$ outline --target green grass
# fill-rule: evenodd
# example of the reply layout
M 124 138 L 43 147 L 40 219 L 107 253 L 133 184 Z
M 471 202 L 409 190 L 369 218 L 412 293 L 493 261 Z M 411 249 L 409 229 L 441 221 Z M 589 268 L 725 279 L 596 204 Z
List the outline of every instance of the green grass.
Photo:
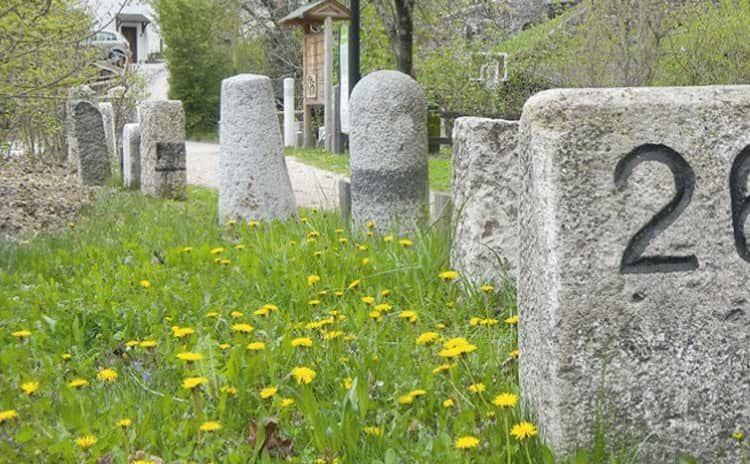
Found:
M 348 154 L 337 155 L 329 153 L 322 149 L 296 149 L 286 148 L 287 155 L 293 156 L 303 163 L 340 174 L 349 175 L 349 158 Z M 430 156 L 429 161 L 429 181 L 430 189 L 443 192 L 450 192 L 452 161 L 450 156 L 441 154 L 440 156 Z
M 108 454 L 118 464 L 139 449 L 170 462 L 283 462 L 247 442 L 249 423 L 275 416 L 282 436 L 291 440 L 295 453 L 290 462 L 553 463 L 554 458 L 535 436 L 522 441 L 507 436 L 509 426 L 530 418 L 517 407 L 501 408 L 491 403 L 498 393 L 519 394 L 516 359 L 510 354 L 517 346 L 516 325 L 503 321 L 516 314 L 514 290 L 508 287 L 485 293 L 461 280 L 444 282 L 438 275 L 448 268 L 448 238 L 439 229 L 392 237 L 351 233 L 335 214 L 301 210 L 300 218 L 286 223 L 218 225 L 216 193 L 190 187 L 188 202 L 163 201 L 108 189 L 72 228 L 46 234 L 23 246 L 0 242 L 0 412 L 17 411 L 18 419 L 0 419 L 0 462 L 91 463 Z M 570 463 L 633 462 L 610 458 L 599 443 L 592 452 L 580 452 Z M 444 342 L 461 336 L 477 349 L 456 357 L 445 357 Z M 290 373 L 302 365 L 317 373 L 311 384 L 299 384 Z M 455 448 L 456 438 L 469 435 L 479 439 L 479 447 L 464 451 Z M 208 382 L 193 391 L 182 387 L 186 377 L 205 377 Z M 189 365 L 175 356 L 182 352 L 201 353 L 203 359 Z M 98 442 L 84 452 L 75 440 L 91 434 Z M 417 345 L 417 337 L 431 331 L 440 338 L 433 344 Z M 207 420 L 220 422 L 222 429 L 209 433 L 198 430 Z M 39 390 L 29 397 L 19 387 L 26 382 L 39 382 Z M 118 373 L 113 383 L 97 378 L 105 367 Z M 292 340 L 309 336 L 312 347 L 293 347 Z M 265 342 L 265 350 L 253 353 L 246 346 L 252 342 Z M 75 379 L 84 379 L 90 384 L 78 390 L 68 384 Z M 239 323 L 252 325 L 250 334 L 232 330 Z M 268 386 L 279 389 L 265 400 L 259 392 Z M 279 308 L 265 315 L 261 309 L 269 303 Z M 482 383 L 487 390 L 474 393 L 470 386 Z M 12 335 L 21 329 L 32 332 L 27 338 Z M 127 429 L 117 425 L 122 418 L 133 421 Z M 192 329 L 179 339 L 177 327 Z M 444 363 L 452 366 L 443 372 L 432 371 Z M 424 395 L 407 398 L 413 390 L 424 390 Z M 157 343 L 152 349 L 141 345 L 146 340 Z M 285 408 L 284 398 L 295 402 Z

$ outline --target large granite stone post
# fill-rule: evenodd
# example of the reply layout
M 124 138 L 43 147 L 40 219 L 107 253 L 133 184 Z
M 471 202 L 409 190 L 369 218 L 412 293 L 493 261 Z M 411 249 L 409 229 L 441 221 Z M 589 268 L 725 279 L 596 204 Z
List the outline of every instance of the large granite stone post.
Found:
M 186 162 L 185 139 L 185 117 L 181 101 L 176 100 L 167 100 L 163 101 L 144 101 L 139 106 L 140 124 L 141 190 L 144 194 L 164 198 L 181 200 L 186 198 Z
M 354 89 L 351 98 L 350 154 L 352 217 L 354 228 L 362 228 L 370 220 L 374 220 L 379 231 L 388 231 L 395 225 L 403 231 L 413 230 L 426 222 L 429 213 L 427 149 L 427 105 L 422 89 L 411 77 L 396 71 L 379 71 L 370 74 L 361 80 Z
M 521 118 L 519 151 L 522 169 L 522 191 L 519 203 L 520 247 L 518 290 L 521 394 L 525 403 L 538 418 L 541 434 L 562 457 L 575 447 L 590 445 L 596 420 L 600 418 L 609 443 L 640 448 L 639 461 L 646 463 L 674 463 L 683 451 L 706 463 L 740 463 L 743 447 L 730 437 L 735 430 L 749 430 L 750 413 L 750 252 L 748 248 L 748 178 L 750 174 L 750 86 L 717 87 L 551 90 L 528 99 Z
M 284 143 L 286 147 L 296 147 L 295 108 L 295 82 L 293 78 L 287 78 L 283 81 L 284 113 Z
M 493 282 L 498 286 L 505 275 L 515 276 L 518 262 L 518 197 L 520 189 L 520 168 L 516 148 L 518 135 L 518 122 L 480 118 L 466 117 L 455 120 L 453 132 L 452 185 L 454 235 L 451 247 L 451 267 L 460 271 L 462 276 L 477 284 Z
M 141 176 L 140 145 L 140 125 L 132 123 L 126 124 L 123 128 L 123 180 L 125 188 L 139 188 Z
M 79 182 L 83 185 L 104 185 L 111 175 L 111 167 L 108 156 L 103 118 L 98 108 L 93 103 L 82 101 L 76 104 L 73 110 L 73 136 L 77 150 L 76 162 Z
M 83 85 L 78 87 L 74 87 L 69 90 L 69 98 L 65 104 L 65 112 L 66 116 L 65 123 L 65 139 L 67 158 L 68 163 L 73 166 L 77 166 L 78 162 L 79 152 L 73 130 L 74 128 L 74 111 L 76 104 L 82 101 L 88 101 L 94 98 L 96 94 L 89 86 Z
M 220 132 L 221 150 L 219 164 L 219 221 L 223 222 L 230 219 L 271 221 L 277 219 L 285 221 L 296 214 L 296 204 L 286 165 L 270 79 L 266 76 L 242 74 L 223 80 L 221 91 L 221 125 Z
M 98 104 L 98 107 L 102 115 L 105 136 L 106 140 L 108 156 L 111 164 L 113 174 L 117 175 L 120 171 L 120 158 L 117 146 L 115 132 L 115 122 L 114 109 L 112 103 L 108 102 L 103 102 Z

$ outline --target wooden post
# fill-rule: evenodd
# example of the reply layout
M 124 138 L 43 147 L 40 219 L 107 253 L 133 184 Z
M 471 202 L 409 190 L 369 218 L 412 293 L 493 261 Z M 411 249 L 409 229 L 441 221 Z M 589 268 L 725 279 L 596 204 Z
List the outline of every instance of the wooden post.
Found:
M 329 16 L 325 18 L 324 33 L 324 96 L 325 106 L 324 110 L 325 138 L 325 150 L 329 152 L 334 152 L 335 124 L 335 116 L 333 106 L 333 52 L 333 18 Z
M 334 86 L 334 101 L 333 105 L 334 119 L 333 148 L 332 152 L 336 154 L 343 154 L 343 143 L 341 129 L 341 85 Z

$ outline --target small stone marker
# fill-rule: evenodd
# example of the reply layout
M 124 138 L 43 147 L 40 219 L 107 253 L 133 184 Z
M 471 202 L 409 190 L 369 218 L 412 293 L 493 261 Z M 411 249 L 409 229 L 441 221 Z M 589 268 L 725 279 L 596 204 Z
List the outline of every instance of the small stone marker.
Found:
M 518 259 L 518 197 L 520 189 L 520 169 L 516 148 L 518 136 L 518 122 L 481 118 L 467 117 L 456 119 L 453 130 L 452 193 L 454 207 L 453 216 L 455 230 L 451 247 L 451 267 L 461 271 L 462 276 L 479 285 L 492 282 L 499 286 L 506 275 L 515 276 Z
M 348 224 L 351 218 L 351 187 L 349 179 L 340 179 L 338 182 L 339 207 L 343 221 Z
M 242 74 L 223 80 L 221 92 L 221 127 L 220 131 L 221 149 L 219 168 L 219 221 L 223 222 L 230 219 L 271 221 L 277 219 L 285 221 L 296 214 L 296 203 L 286 165 L 270 79 L 266 76 Z
M 427 105 L 422 89 L 411 77 L 396 71 L 378 71 L 368 75 L 359 82 L 352 93 L 350 103 L 351 118 L 350 137 L 350 154 L 352 213 L 353 226 L 360 229 L 373 219 L 379 231 L 389 231 L 392 226 L 397 226 L 403 231 L 409 231 L 426 222 L 429 211 L 427 151 Z
M 748 242 L 750 155 L 750 86 L 709 87 L 556 90 L 539 93 L 527 102 L 522 113 L 520 152 L 523 186 L 519 203 L 520 259 L 518 284 L 520 371 L 521 390 L 525 402 L 537 416 L 542 434 L 561 456 L 590 442 L 596 417 L 603 418 L 610 443 L 640 445 L 639 460 L 645 463 L 672 463 L 681 451 L 694 456 L 699 462 L 739 463 L 742 447 L 731 439 L 732 432 L 750 428 L 750 252 Z
M 139 188 L 141 175 L 140 156 L 140 126 L 131 122 L 123 127 L 123 179 L 125 188 Z
M 77 169 L 79 182 L 83 185 L 104 185 L 111 175 L 111 167 L 109 162 L 102 115 L 95 105 L 86 101 L 79 101 L 73 109 L 73 136 L 77 150 Z
M 144 194 L 164 198 L 181 200 L 186 198 L 186 162 L 185 139 L 185 117 L 181 101 L 176 100 L 144 101 L 139 106 L 140 122 L 140 142 L 141 190 Z
M 117 149 L 117 145 L 115 133 L 115 122 L 114 109 L 112 103 L 108 102 L 103 102 L 98 104 L 98 107 L 102 115 L 105 137 L 107 146 L 108 156 L 110 160 L 112 171 L 115 174 L 120 172 L 120 157 Z
M 74 125 L 74 110 L 77 103 L 81 101 L 88 101 L 95 98 L 95 92 L 89 86 L 84 85 L 76 87 L 69 88 L 69 98 L 65 104 L 66 117 L 65 122 L 65 139 L 67 158 L 68 162 L 73 166 L 77 166 L 79 153 L 75 138 L 73 131 Z
M 295 82 L 293 78 L 285 78 L 283 82 L 284 112 L 284 143 L 286 147 L 296 147 L 295 108 Z

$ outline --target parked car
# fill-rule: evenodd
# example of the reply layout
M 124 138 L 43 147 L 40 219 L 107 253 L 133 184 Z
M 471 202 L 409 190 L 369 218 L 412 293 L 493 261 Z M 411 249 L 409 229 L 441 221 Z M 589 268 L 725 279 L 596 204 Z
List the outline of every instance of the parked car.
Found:
M 99 49 L 101 52 L 100 56 L 120 66 L 124 66 L 131 54 L 129 41 L 121 34 L 116 32 L 100 31 L 93 34 L 90 40 L 91 45 Z

